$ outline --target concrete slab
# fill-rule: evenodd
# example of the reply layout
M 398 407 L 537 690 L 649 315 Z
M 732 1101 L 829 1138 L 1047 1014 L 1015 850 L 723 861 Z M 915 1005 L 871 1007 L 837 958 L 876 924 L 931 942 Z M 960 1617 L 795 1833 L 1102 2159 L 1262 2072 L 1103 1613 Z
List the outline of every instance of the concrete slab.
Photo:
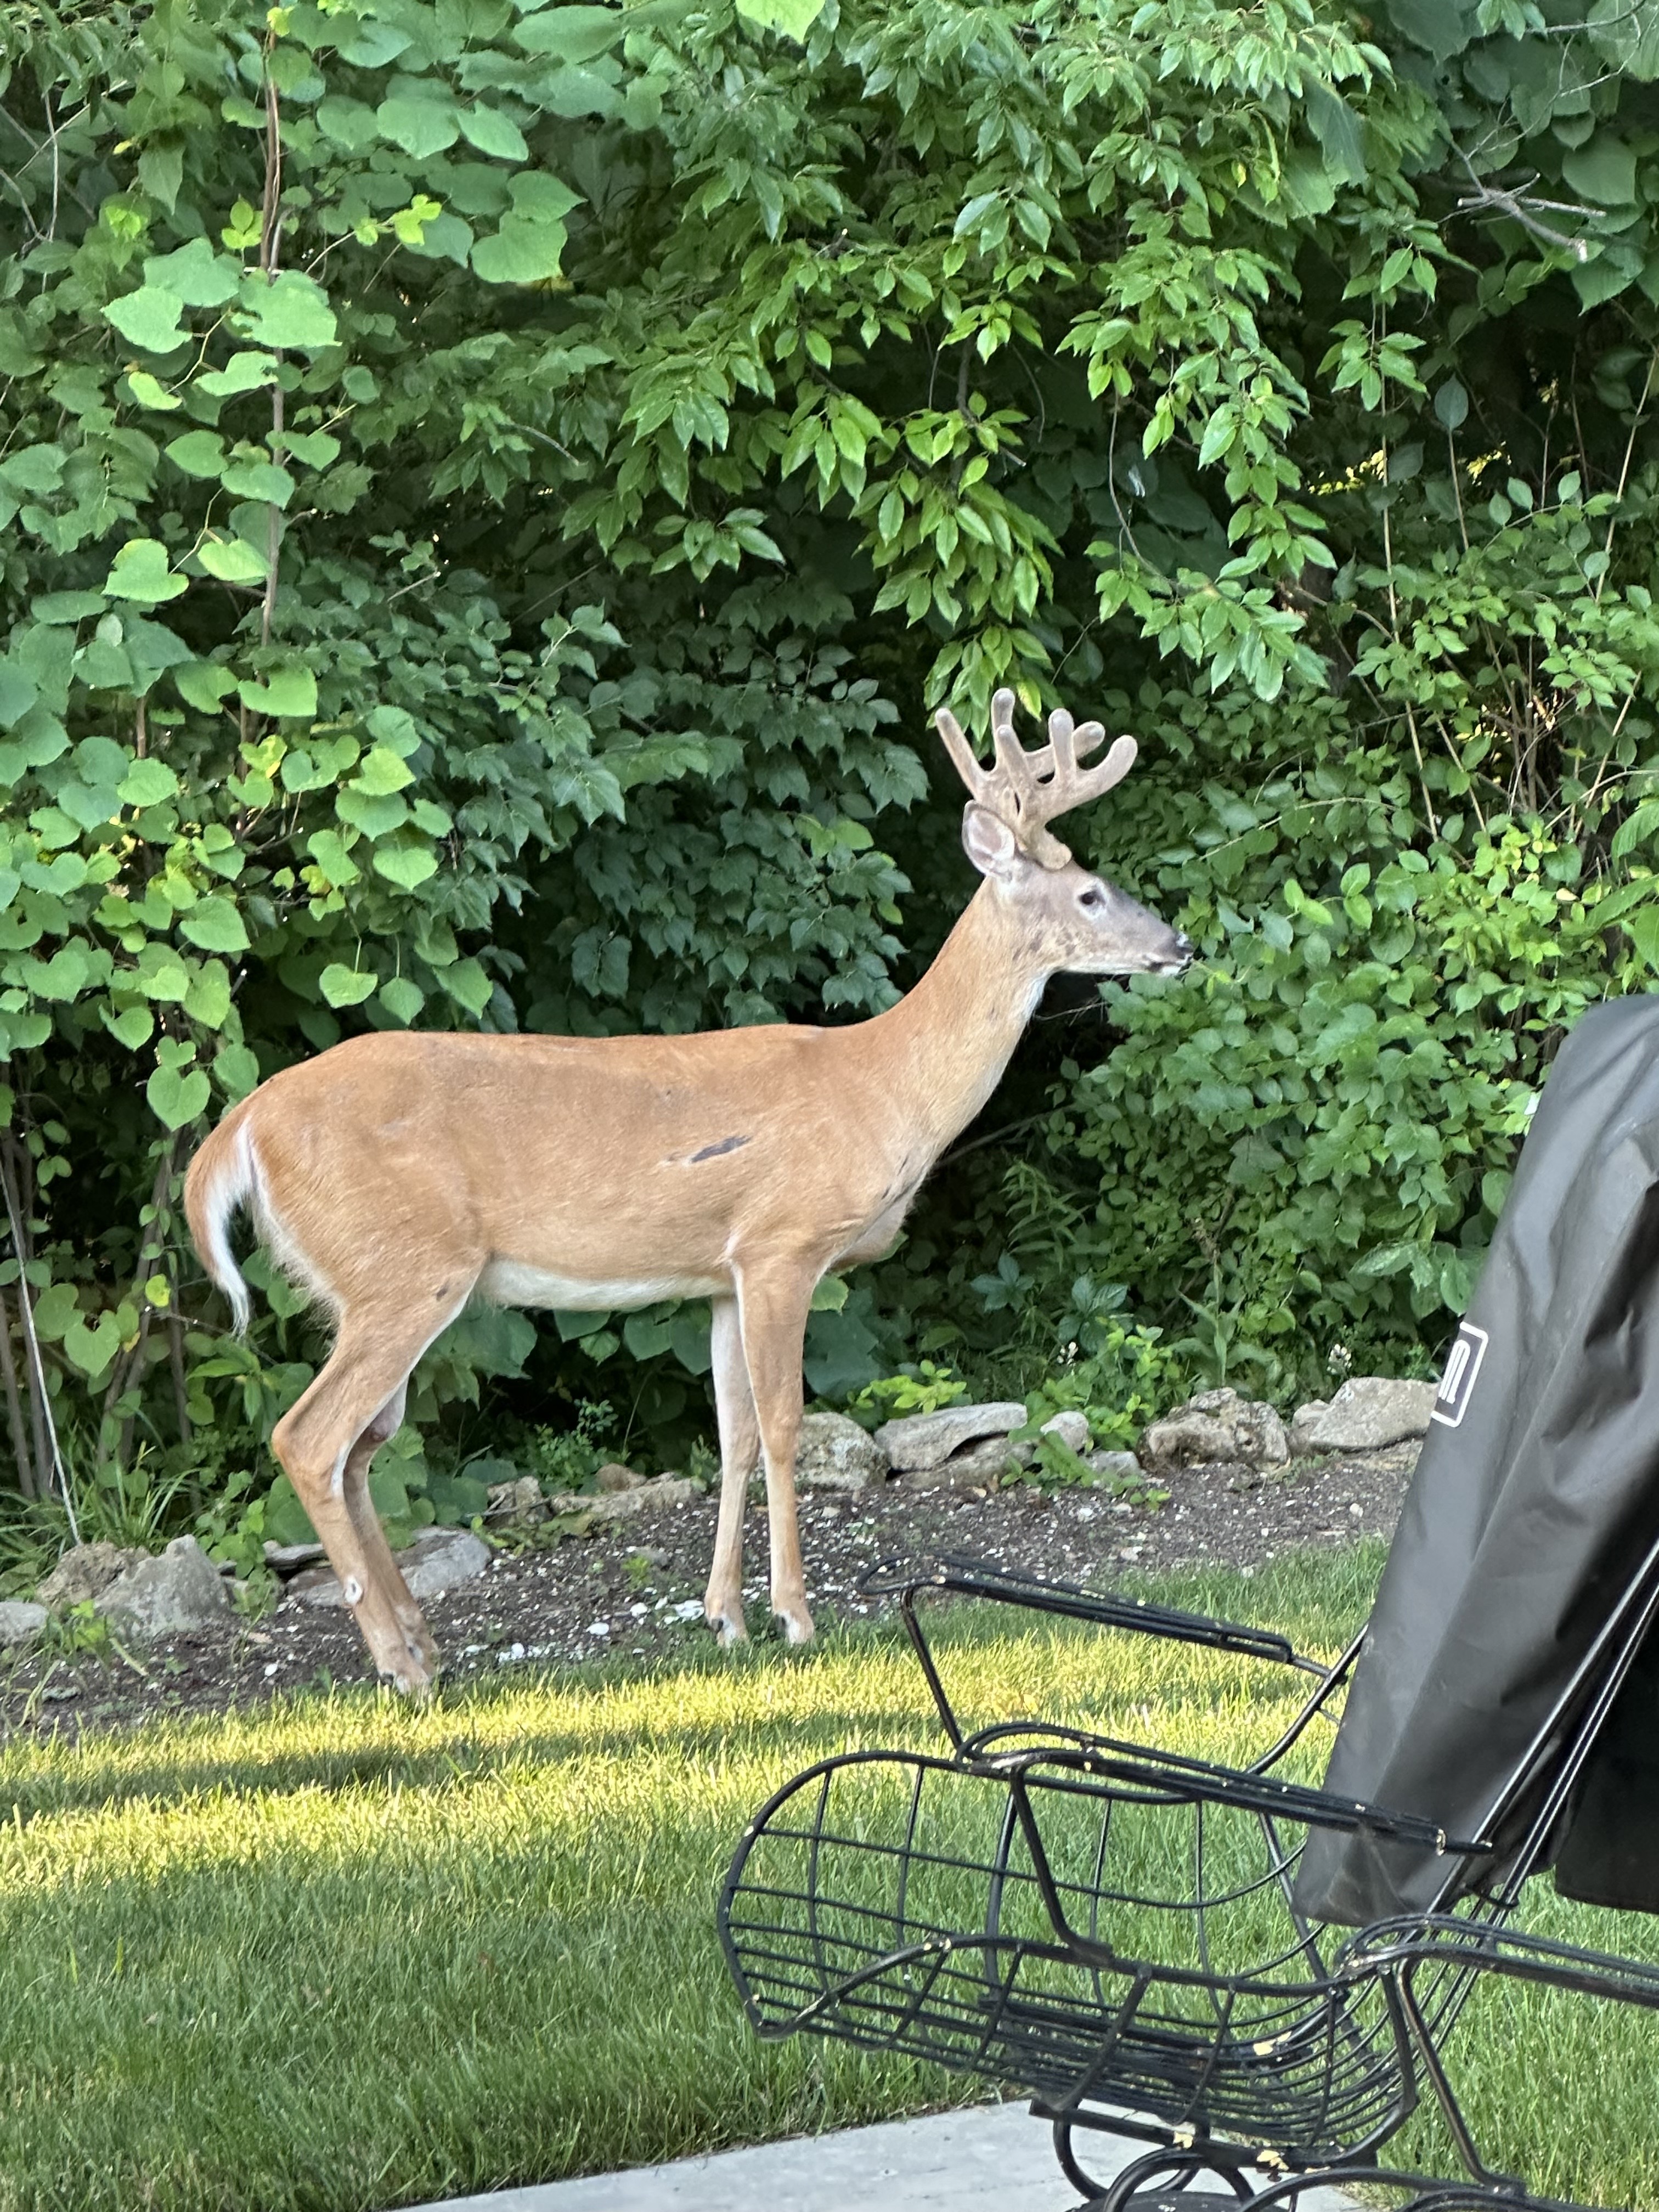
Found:
M 1074 2212 L 1079 2199 L 1056 2166 L 1049 2126 L 1032 2118 L 1022 2104 L 977 2107 L 681 2160 L 672 2164 L 456 2199 L 416 2212 Z M 1089 2168 L 1104 2182 L 1140 2154 L 1138 2148 L 1103 2135 L 1090 2141 Z M 1350 2199 L 1324 2191 L 1305 2201 L 1305 2212 L 1358 2212 Z

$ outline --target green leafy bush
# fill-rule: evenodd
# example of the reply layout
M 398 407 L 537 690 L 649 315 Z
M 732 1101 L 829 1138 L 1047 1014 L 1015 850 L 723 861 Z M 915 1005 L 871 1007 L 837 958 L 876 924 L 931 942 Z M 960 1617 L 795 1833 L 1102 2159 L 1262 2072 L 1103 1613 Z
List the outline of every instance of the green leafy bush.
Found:
M 812 1317 L 808 1383 L 834 1397 L 941 1354 L 975 1388 L 1032 1389 L 1066 1350 L 1077 1280 L 1126 1285 L 1122 1345 L 1096 1348 L 1092 1407 L 1120 1421 L 1223 1363 L 1282 1394 L 1322 1375 L 1334 1340 L 1364 1363 L 1423 1368 L 1466 1297 L 1553 1044 L 1589 1003 L 1647 983 L 1659 956 L 1652 599 L 1659 110 L 1652 3 L 1552 27 L 1514 0 L 1433 11 L 1392 0 L 1363 27 L 1328 0 L 1245 9 L 1228 0 L 831 1 L 776 29 L 721 0 L 602 8 L 378 0 L 28 8 L 0 3 L 0 1009 L 4 1431 L 25 1496 L 148 1464 L 199 1513 L 316 1371 L 319 1332 L 269 1271 L 252 1334 L 234 1342 L 179 1234 L 178 1176 L 201 1128 L 263 1077 L 362 1028 L 467 1024 L 592 1034 L 875 1011 L 915 973 L 970 889 L 925 710 L 948 695 L 971 717 L 1000 681 L 1136 729 L 1141 769 L 1068 836 L 1201 945 L 1188 982 L 1114 988 L 1066 1032 L 1040 1024 L 987 1126 L 944 1169 L 897 1256 Z M 708 1426 L 706 1322 L 665 1309 L 629 1317 L 469 1316 L 428 1356 L 379 1490 L 398 1528 L 464 1512 L 467 1465 L 602 1397 L 667 1461 Z

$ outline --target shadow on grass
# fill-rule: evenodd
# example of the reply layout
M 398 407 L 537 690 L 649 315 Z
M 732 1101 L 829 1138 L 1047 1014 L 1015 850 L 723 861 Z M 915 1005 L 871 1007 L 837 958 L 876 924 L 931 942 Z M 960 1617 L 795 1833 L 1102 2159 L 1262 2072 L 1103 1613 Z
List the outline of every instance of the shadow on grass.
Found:
M 24 1826 L 44 1815 L 102 1809 L 116 1801 L 175 1808 L 212 1796 L 444 1790 L 501 1779 L 518 1768 L 644 1753 L 697 1759 L 717 1754 L 732 1742 L 732 1728 L 712 1718 L 676 1725 L 653 1717 L 609 1720 L 597 1709 L 586 1725 L 480 1735 L 479 1723 L 514 1705 L 577 1698 L 599 1709 L 609 1692 L 641 1698 L 659 1690 L 669 1711 L 690 1682 L 735 1686 L 862 1661 L 896 1662 L 915 1698 L 896 1710 L 893 1681 L 872 1681 L 869 1698 L 766 1714 L 767 1727 L 794 1748 L 800 1765 L 849 1741 L 901 1739 L 908 1747 L 935 1748 L 943 1744 L 932 1705 L 900 1627 L 890 1621 L 837 1626 L 805 1653 L 764 1644 L 734 1652 L 709 1647 L 636 1666 L 619 1658 L 532 1668 L 441 1688 L 430 1706 L 408 1707 L 388 1691 L 366 1685 L 278 1693 L 267 1703 L 219 1716 L 161 1717 L 117 1730 L 86 1733 L 74 1747 L 19 1741 L 0 1756 L 0 1818 Z M 1123 1577 L 1115 1588 L 1188 1608 L 1289 1631 L 1300 1644 L 1331 1650 L 1346 1639 L 1367 1608 L 1385 1551 L 1374 1542 L 1342 1554 L 1291 1554 L 1255 1577 L 1218 1568 L 1156 1577 Z M 945 1658 L 1000 1645 L 1100 1644 L 1103 1707 L 1112 1702 L 1117 1637 L 1072 1624 L 1041 1623 L 1020 1611 L 951 1599 L 932 1607 L 930 1626 Z M 364 1724 L 418 1732 L 421 1742 L 282 1742 L 291 1733 L 325 1738 L 331 1726 L 360 1729 Z M 234 1751 L 198 1752 L 197 1745 L 232 1732 L 240 1739 Z

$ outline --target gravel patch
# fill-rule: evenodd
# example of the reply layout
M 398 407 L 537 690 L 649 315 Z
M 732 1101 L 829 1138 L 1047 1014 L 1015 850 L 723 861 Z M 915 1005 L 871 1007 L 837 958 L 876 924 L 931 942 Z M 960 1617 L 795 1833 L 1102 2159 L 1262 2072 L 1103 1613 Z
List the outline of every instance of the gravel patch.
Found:
M 859 1595 L 860 1577 L 880 1559 L 948 1551 L 1105 1587 L 1126 1570 L 1155 1573 L 1206 1564 L 1249 1570 L 1297 1550 L 1346 1547 L 1364 1536 L 1390 1537 L 1416 1458 L 1415 1443 L 1352 1457 L 1297 1462 L 1263 1474 L 1231 1464 L 1182 1468 L 1160 1479 L 1168 1501 L 1154 1508 L 1097 1488 L 1046 1492 L 1022 1482 L 979 1496 L 880 1486 L 844 1496 L 808 1492 L 799 1501 L 808 1586 L 818 1628 L 880 1617 L 886 1608 Z M 499 1551 L 483 1576 L 425 1602 L 450 1682 L 495 1674 L 503 1668 L 618 1656 L 640 1666 L 681 1658 L 707 1638 L 700 1601 L 712 1551 L 716 1504 L 712 1496 L 535 1549 Z M 349 1617 L 289 1599 L 257 1625 L 240 1620 L 104 1657 L 38 1651 L 15 1661 L 0 1681 L 0 1732 L 61 1732 L 128 1724 L 161 1712 L 204 1713 L 257 1705 L 279 1692 L 372 1680 L 368 1656 Z M 747 1517 L 745 1597 L 752 1636 L 769 1637 L 764 1512 L 753 1504 Z

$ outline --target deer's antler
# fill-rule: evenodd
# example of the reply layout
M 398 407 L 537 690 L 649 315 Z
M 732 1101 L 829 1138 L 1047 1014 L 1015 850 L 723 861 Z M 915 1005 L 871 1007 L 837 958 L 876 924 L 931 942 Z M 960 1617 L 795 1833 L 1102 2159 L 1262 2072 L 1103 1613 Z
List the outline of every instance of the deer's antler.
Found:
M 1056 708 L 1048 717 L 1048 744 L 1028 752 L 1019 744 L 1013 729 L 1015 692 L 1005 688 L 994 694 L 991 714 L 995 765 L 982 769 L 953 714 L 941 708 L 935 717 L 939 733 L 973 799 L 994 812 L 1012 830 L 1022 851 L 1047 869 L 1056 870 L 1068 864 L 1072 853 L 1045 825 L 1060 816 L 1105 793 L 1127 775 L 1139 749 L 1133 737 L 1120 735 L 1103 760 L 1084 768 L 1079 760 L 1105 739 L 1104 726 L 1093 720 L 1077 726 L 1067 711 Z

